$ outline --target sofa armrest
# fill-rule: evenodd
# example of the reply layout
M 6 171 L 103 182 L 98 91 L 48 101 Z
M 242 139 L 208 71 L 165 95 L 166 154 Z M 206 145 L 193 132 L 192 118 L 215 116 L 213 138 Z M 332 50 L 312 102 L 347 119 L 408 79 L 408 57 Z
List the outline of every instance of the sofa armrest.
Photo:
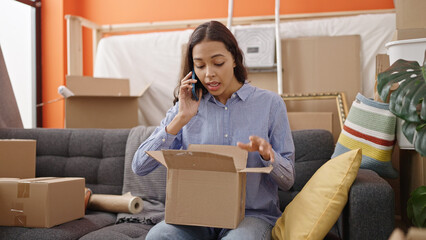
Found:
M 373 239 L 377 240 L 384 239 L 388 239 L 394 228 L 394 207 L 394 191 L 388 183 L 376 173 L 370 170 L 360 168 L 358 174 L 350 190 L 347 204 L 344 211 L 343 223 L 344 239 Z

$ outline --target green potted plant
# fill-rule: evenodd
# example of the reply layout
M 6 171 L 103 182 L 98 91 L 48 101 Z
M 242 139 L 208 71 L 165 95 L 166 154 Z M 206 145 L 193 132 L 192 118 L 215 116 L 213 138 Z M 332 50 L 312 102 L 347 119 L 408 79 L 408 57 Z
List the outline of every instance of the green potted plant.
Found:
M 408 217 L 412 222 L 415 227 L 424 228 L 426 228 L 426 186 L 420 186 L 412 192 L 409 199 L 407 203 L 407 215 Z
M 399 118 L 403 120 L 402 131 L 408 141 L 414 145 L 415 150 L 423 156 L 426 156 L 426 79 L 426 60 L 421 67 L 417 61 L 408 61 L 401 59 L 399 59 L 392 64 L 387 70 L 379 74 L 378 77 L 377 89 L 381 99 L 386 102 L 389 98 L 389 110 Z M 425 52 L 425 61 L 426 59 L 426 50 Z

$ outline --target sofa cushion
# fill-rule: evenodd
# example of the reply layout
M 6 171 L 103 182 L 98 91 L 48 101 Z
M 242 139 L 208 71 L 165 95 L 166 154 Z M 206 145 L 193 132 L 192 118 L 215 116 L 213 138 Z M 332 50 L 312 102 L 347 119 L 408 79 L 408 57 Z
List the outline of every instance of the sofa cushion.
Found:
M 293 187 L 288 191 L 278 191 L 280 202 L 280 208 L 282 212 L 284 209 L 303 187 L 316 171 L 317 169 L 330 159 L 334 149 L 334 143 L 333 136 L 328 130 L 314 129 L 308 130 L 300 130 L 292 131 L 292 134 L 295 147 L 295 172 L 296 178 Z
M 166 179 L 167 169 L 161 165 L 150 173 L 144 176 L 137 176 L 132 170 L 132 162 L 134 154 L 142 142 L 150 136 L 155 129 L 155 127 L 149 127 L 139 126 L 131 129 L 127 140 L 125 157 L 123 193 L 131 192 L 131 194 L 142 198 L 144 207 L 141 213 L 135 215 L 124 213 L 119 213 L 117 219 L 124 220 L 128 218 L 137 218 L 141 223 L 150 224 L 156 224 L 164 219 L 164 207 L 166 195 Z
M 383 177 L 390 178 L 398 178 L 398 172 L 393 168 L 391 160 L 395 140 L 396 116 L 390 112 L 388 103 L 377 102 L 372 99 L 367 98 L 358 93 L 355 100 L 352 105 L 337 143 L 332 158 L 352 149 L 362 148 L 363 152 L 361 168 L 373 170 Z
M 15 240 L 32 240 L 36 239 L 51 240 L 58 240 L 56 239 L 67 240 L 78 239 L 83 236 L 90 232 L 95 231 L 104 227 L 114 224 L 116 219 L 115 214 L 103 212 L 88 211 L 84 217 L 80 219 L 69 222 L 50 228 L 34 228 L 16 227 L 12 227 L 0 226 L 0 239 Z
M 124 240 L 129 239 L 127 240 L 136 239 L 144 240 L 148 232 L 154 225 L 148 225 L 137 223 L 122 223 L 116 225 L 108 226 L 96 231 L 90 233 L 79 239 L 82 240 L 118 240 L 116 239 Z
M 87 186 L 95 193 L 100 194 L 122 194 L 124 166 L 124 156 L 127 138 L 130 129 L 48 129 L 38 128 L 36 129 L 0 129 L 0 138 L 4 139 L 7 138 L 34 139 L 37 141 L 36 152 L 36 177 L 85 177 Z
M 361 163 L 362 153 L 360 149 L 356 149 L 348 152 L 330 160 L 318 169 L 317 171 L 286 208 L 283 214 L 277 221 L 272 231 L 272 235 L 273 239 L 289 239 L 293 240 L 304 239 L 323 239 L 334 225 L 342 211 L 348 199 L 348 193 L 351 186 L 357 175 L 359 167 Z
M 330 159 L 332 154 L 334 150 L 334 142 L 332 134 L 326 130 L 322 130 L 317 129 L 313 130 L 304 130 L 292 131 L 293 138 L 295 147 L 295 163 L 296 177 L 293 189 L 299 192 L 317 170 L 321 166 Z

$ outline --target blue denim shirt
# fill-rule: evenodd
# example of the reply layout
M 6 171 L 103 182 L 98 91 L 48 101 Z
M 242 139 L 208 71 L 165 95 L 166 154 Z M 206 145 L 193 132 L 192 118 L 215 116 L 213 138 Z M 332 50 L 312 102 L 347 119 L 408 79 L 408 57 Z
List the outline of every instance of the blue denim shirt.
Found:
M 189 144 L 235 145 L 239 142 L 247 143 L 252 134 L 263 138 L 270 142 L 274 151 L 275 160 L 273 164 L 273 169 L 270 174 L 252 173 L 247 174 L 245 215 L 261 218 L 274 225 L 280 214 L 278 196 L 278 187 L 285 191 L 291 188 L 294 182 L 294 145 L 288 121 L 285 103 L 280 96 L 270 91 L 259 89 L 246 83 L 232 95 L 225 105 L 221 103 L 208 93 L 203 96 L 197 113 L 181 130 L 177 135 L 168 134 L 165 129 L 178 112 L 179 102 L 168 111 L 166 116 L 150 137 L 142 143 L 135 154 L 132 164 L 133 171 L 139 175 L 146 175 L 155 169 L 160 164 L 144 152 L 165 149 L 187 149 Z M 247 167 L 259 167 L 268 166 L 271 162 L 263 160 L 258 152 L 249 152 L 247 163 Z

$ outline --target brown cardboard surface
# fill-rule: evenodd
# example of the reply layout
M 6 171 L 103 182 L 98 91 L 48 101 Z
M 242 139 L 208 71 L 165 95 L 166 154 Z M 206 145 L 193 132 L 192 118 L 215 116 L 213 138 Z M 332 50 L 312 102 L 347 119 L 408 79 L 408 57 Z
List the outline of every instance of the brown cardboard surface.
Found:
M 84 190 L 85 182 L 84 178 L 37 178 L 33 179 L 0 179 L 0 212 L 0 226 L 41 227 L 50 227 L 80 218 L 84 216 Z
M 245 173 L 218 172 L 210 171 L 193 171 L 189 170 L 169 169 L 166 191 L 167 196 L 166 205 L 165 222 L 173 224 L 178 224 L 200 226 L 206 226 L 222 228 L 236 228 L 242 219 L 240 204 L 244 201 L 240 190 L 245 188 Z
M 35 177 L 36 145 L 36 140 L 16 139 L 2 139 L 0 142 L 0 177 L 3 178 L 9 177 L 18 178 L 31 178 Z
M 383 72 L 388 68 L 389 68 L 390 64 L 389 56 L 386 54 L 379 54 L 377 55 L 376 56 L 376 63 L 375 80 L 374 99 L 375 101 L 384 102 L 385 101 L 388 102 L 388 100 L 384 100 L 384 101 L 380 98 L 380 96 L 377 90 L 377 83 L 378 85 L 377 79 L 378 75 Z
M 235 229 L 244 217 L 245 209 L 245 200 L 246 172 L 268 173 L 272 170 L 272 166 L 261 168 L 246 168 L 247 152 L 235 146 L 209 145 L 190 145 L 188 150 L 174 150 L 148 151 L 147 153 L 168 168 L 167 178 L 165 218 L 166 223 L 199 226 L 203 226 Z
M 288 116 L 290 127 L 292 130 L 315 129 L 323 129 L 327 130 L 331 132 L 333 131 L 333 112 L 288 112 Z
M 237 170 L 241 170 L 245 168 L 246 168 L 247 159 L 248 155 L 248 152 L 244 150 L 234 146 L 223 145 L 219 147 L 217 145 L 199 144 L 191 144 L 188 146 L 188 150 L 193 151 L 209 152 L 213 152 L 233 158 L 234 164 L 235 162 L 235 167 Z
M 426 38 L 426 28 L 414 28 L 412 29 L 400 29 L 395 31 L 392 41 L 402 40 L 413 39 L 422 38 Z
M 283 76 L 283 93 L 310 93 L 333 92 L 344 92 L 347 98 L 346 100 L 349 104 L 354 100 L 358 92 L 362 92 L 361 79 L 360 54 L 360 35 L 351 35 L 349 36 L 321 37 L 311 37 L 287 39 L 282 39 L 282 58 L 284 71 Z M 288 112 L 333 112 L 333 135 L 336 142 L 341 130 L 337 106 L 335 100 L 328 100 L 286 101 L 287 108 Z
M 251 85 L 264 89 L 272 91 L 277 93 L 278 86 L 277 79 L 277 73 L 275 72 L 248 72 L 248 80 Z
M 143 95 L 150 85 L 143 89 L 139 95 L 135 96 L 130 96 L 129 81 L 126 79 L 102 78 L 96 78 L 85 76 L 67 76 L 67 86 L 75 95 L 65 99 L 65 128 L 130 128 L 138 125 L 138 98 Z
M 426 8 L 426 1 L 422 0 L 395 0 L 396 18 L 396 28 L 399 29 L 422 28 L 426 28 L 426 16 L 424 12 Z
M 86 76 L 67 76 L 67 88 L 71 90 L 75 95 L 80 96 L 130 96 L 129 79 L 101 78 L 97 78 Z
M 66 98 L 65 105 L 65 128 L 130 128 L 138 125 L 138 99 L 134 97 L 84 97 L 86 96 L 76 97 L 72 97 Z
M 204 152 L 200 152 L 181 150 L 163 150 L 163 154 L 165 159 L 166 165 L 168 169 L 196 170 L 207 171 L 230 172 L 237 172 L 232 157 L 217 154 L 213 153 Z

